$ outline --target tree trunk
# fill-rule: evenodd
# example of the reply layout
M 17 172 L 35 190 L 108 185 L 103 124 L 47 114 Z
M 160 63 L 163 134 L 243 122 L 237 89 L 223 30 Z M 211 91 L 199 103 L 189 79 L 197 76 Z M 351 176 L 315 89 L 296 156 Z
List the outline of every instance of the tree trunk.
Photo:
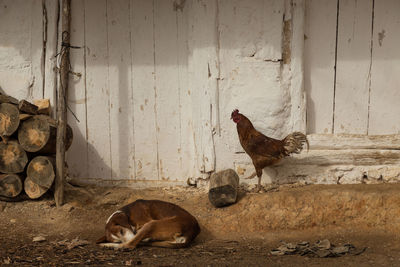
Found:
M 26 153 L 22 147 L 16 140 L 12 140 L 5 143 L 0 141 L 0 172 L 9 174 L 12 173 L 20 173 L 24 171 L 25 167 L 28 162 L 28 158 Z
M 0 177 L 0 196 L 8 197 L 12 198 L 18 196 L 21 192 L 23 188 L 22 186 L 22 182 L 21 178 L 22 177 L 17 174 L 1 174 Z
M 210 178 L 209 199 L 212 204 L 217 207 L 221 207 L 229 205 L 235 203 L 237 199 L 238 188 L 239 182 L 239 178 L 235 171 L 231 169 L 226 170 L 222 171 L 212 174 Z
M 33 115 L 37 114 L 38 107 L 35 105 L 25 100 L 20 100 L 19 103 L 18 107 L 20 111 L 20 112 L 29 114 L 33 114 Z
M 17 106 L 12 104 L 6 103 L 1 103 L 0 106 L 0 136 L 9 136 L 13 134 L 17 129 L 20 123 L 19 115 L 19 111 Z
M 57 127 L 56 122 L 51 118 L 47 116 L 43 115 L 36 115 L 27 120 L 22 122 L 20 127 L 18 131 L 18 139 L 22 147 L 28 152 L 35 152 L 45 154 L 52 154 L 56 153 L 56 149 Z M 72 142 L 73 136 L 71 127 L 67 126 L 67 141 L 65 144 L 66 151 L 70 146 Z
M 54 196 L 57 207 L 63 205 L 64 199 L 64 187 L 66 171 L 65 170 L 65 159 L 66 143 L 68 142 L 67 115 L 67 101 L 69 80 L 70 66 L 69 52 L 70 38 L 71 4 L 71 0 L 62 0 L 62 44 L 61 53 L 60 76 L 60 84 L 57 97 L 57 115 L 58 129 L 56 147 L 56 172 L 55 191 Z

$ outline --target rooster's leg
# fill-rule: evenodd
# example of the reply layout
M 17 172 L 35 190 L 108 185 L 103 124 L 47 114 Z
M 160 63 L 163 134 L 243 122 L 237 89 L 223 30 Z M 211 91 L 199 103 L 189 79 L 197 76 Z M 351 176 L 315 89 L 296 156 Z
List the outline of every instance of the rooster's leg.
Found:
M 257 191 L 260 191 L 261 189 L 261 183 L 262 169 L 258 168 L 256 168 L 256 173 L 258 178 Z
M 243 179 L 251 179 L 255 177 L 256 176 L 256 172 L 255 172 L 249 176 Z
M 262 173 L 262 169 L 256 169 L 256 173 L 258 178 L 257 190 L 260 191 L 261 189 L 261 181 Z
M 261 190 L 261 176 L 258 176 L 258 186 L 257 184 L 258 190 Z

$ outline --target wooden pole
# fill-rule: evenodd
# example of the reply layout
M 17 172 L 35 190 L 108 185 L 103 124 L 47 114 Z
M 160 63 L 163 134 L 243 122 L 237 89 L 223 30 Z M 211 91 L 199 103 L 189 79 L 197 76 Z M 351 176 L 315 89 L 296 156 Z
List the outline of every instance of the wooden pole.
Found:
M 62 38 L 61 53 L 60 76 L 60 84 L 58 92 L 57 105 L 57 123 L 58 125 L 56 145 L 56 170 L 55 189 L 54 196 L 57 207 L 63 205 L 64 197 L 65 167 L 65 153 L 66 131 L 67 113 L 66 104 L 66 100 L 68 89 L 69 74 L 70 68 L 69 54 L 70 32 L 70 20 L 71 0 L 62 0 Z

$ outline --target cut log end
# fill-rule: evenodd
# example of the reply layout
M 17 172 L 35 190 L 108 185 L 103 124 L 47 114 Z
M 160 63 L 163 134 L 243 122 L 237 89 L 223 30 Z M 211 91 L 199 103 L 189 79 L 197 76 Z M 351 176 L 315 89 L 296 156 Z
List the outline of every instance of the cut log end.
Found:
M 0 142 L 0 172 L 9 174 L 12 173 L 20 173 L 24 171 L 25 167 L 28 162 L 28 158 L 26 153 L 22 147 L 14 140 L 13 140 L 6 143 Z
M 31 152 L 37 152 L 45 154 L 53 154 L 56 152 L 56 148 L 57 126 L 55 121 L 51 118 L 47 116 L 43 115 L 36 115 L 22 122 L 20 127 L 18 131 L 18 139 L 21 145 L 26 151 Z M 71 127 L 67 126 L 66 135 L 66 141 L 65 145 L 67 150 L 70 146 L 72 142 L 73 136 Z
M 18 139 L 21 145 L 26 151 L 31 152 L 38 152 L 45 146 L 49 139 L 51 134 L 55 134 L 56 130 L 53 126 L 48 123 L 46 119 L 41 116 L 34 116 L 22 122 L 21 126 L 18 131 Z
M 48 99 L 41 99 L 37 100 L 34 100 L 34 104 L 38 107 L 37 114 L 41 114 L 50 116 L 51 112 L 50 100 Z
M 24 182 L 24 189 L 26 194 L 32 199 L 36 199 L 40 197 L 48 191 L 48 188 L 46 188 L 37 184 L 28 176 L 27 176 Z
M 38 157 L 33 158 L 29 164 L 28 163 L 27 172 L 27 176 L 30 177 L 31 181 L 41 186 L 41 187 L 49 189 L 52 185 L 54 181 L 55 175 L 55 159 L 52 157 L 40 156 L 36 156 Z
M 5 136 L 9 136 L 13 134 L 17 129 L 20 123 L 19 112 L 18 107 L 15 105 L 7 103 L 1 103 L 0 106 L 0 135 Z
M 16 174 L 3 174 L 1 175 L 0 176 L 0 196 L 8 197 L 12 198 L 17 196 L 22 192 L 23 186 L 22 188 L 22 183 L 21 176 L 20 176 Z

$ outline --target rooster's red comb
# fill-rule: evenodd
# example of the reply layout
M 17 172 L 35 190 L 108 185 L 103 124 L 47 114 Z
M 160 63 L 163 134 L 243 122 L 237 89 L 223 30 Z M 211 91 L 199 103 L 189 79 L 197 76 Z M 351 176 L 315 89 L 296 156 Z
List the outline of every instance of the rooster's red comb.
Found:
M 232 111 L 234 112 L 231 113 L 231 118 L 232 120 L 234 115 L 235 116 L 240 112 L 238 111 L 240 110 L 236 109 Z

